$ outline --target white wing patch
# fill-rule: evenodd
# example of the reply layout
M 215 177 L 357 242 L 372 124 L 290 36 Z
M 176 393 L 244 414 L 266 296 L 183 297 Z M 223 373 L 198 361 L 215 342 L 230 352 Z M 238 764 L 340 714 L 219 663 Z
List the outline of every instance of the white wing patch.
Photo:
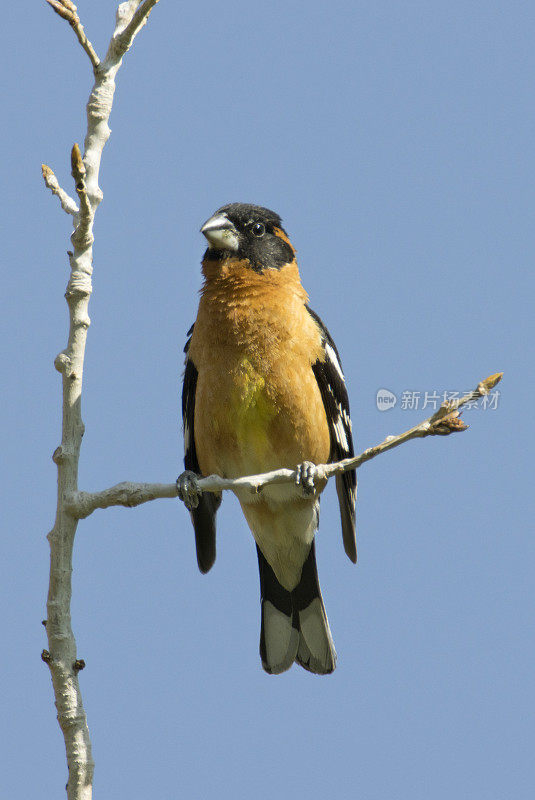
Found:
M 331 443 L 330 461 L 335 461 L 344 459 L 353 455 L 352 429 L 347 391 L 339 357 L 334 342 L 320 317 L 307 306 L 308 311 L 318 326 L 324 350 L 324 359 L 319 358 L 312 366 L 322 397 L 330 433 Z M 344 545 L 347 554 L 352 561 L 356 563 L 355 521 L 356 470 L 352 469 L 336 477 L 336 486 L 340 507 Z
M 336 438 L 338 443 L 344 452 L 349 452 L 349 446 L 346 433 L 342 419 L 339 415 L 336 420 L 333 420 L 333 426 Z
M 341 366 L 335 351 L 331 345 L 325 340 L 325 350 L 328 358 L 343 383 L 345 381 Z

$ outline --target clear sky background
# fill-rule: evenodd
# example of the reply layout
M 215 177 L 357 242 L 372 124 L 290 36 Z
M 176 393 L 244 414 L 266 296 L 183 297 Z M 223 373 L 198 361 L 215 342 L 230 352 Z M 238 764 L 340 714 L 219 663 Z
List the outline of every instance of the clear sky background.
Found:
M 344 556 L 334 487 L 324 493 L 318 548 L 320 578 L 339 658 L 334 675 L 319 679 L 296 667 L 278 678 L 263 674 L 258 654 L 259 594 L 255 547 L 234 497 L 226 496 L 219 516 L 218 561 L 206 577 L 197 572 L 190 518 L 180 503 L 165 499 L 138 508 L 101 510 L 79 525 L 75 548 L 72 613 L 79 654 L 87 663 L 81 683 L 96 759 L 95 797 L 163 800 L 291 797 L 378 800 L 522 800 L 534 797 L 533 519 L 533 204 L 535 13 L 530 3 L 486 0 L 268 3 L 161 0 L 121 67 L 100 178 L 105 200 L 98 209 L 83 401 L 85 427 L 79 487 L 96 491 L 122 480 L 171 481 L 183 470 L 179 401 L 185 333 L 195 318 L 204 240 L 198 227 L 222 203 L 244 200 L 278 210 L 295 246 L 312 307 L 324 318 L 337 342 L 347 378 L 359 451 L 415 424 L 433 410 L 421 408 L 425 393 L 465 392 L 492 372 L 505 371 L 496 408 L 466 411 L 467 433 L 409 443 L 359 469 L 358 567 Z M 56 470 L 50 456 L 60 441 L 60 380 L 52 361 L 66 343 L 69 219 L 42 183 L 39 164 L 46 161 L 71 191 L 69 151 L 85 133 L 85 105 L 92 82 L 90 65 L 70 29 L 41 2 L 5 4 L 0 33 L 4 80 L 2 140 L 3 397 L 2 713 L 4 738 L 1 798 L 63 797 L 66 773 L 63 741 L 56 721 L 49 671 L 40 659 L 48 577 L 48 532 L 54 520 Z M 79 13 L 98 52 L 104 54 L 114 25 L 114 1 L 79 2 Z M 397 405 L 385 413 L 376 408 L 376 391 L 382 387 L 398 395 Z M 418 409 L 403 408 L 402 394 L 420 392 Z

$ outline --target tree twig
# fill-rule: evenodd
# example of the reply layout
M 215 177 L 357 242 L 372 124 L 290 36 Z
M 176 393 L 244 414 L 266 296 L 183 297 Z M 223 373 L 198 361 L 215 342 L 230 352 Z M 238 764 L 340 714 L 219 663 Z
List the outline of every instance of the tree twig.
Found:
M 78 214 L 79 210 L 73 198 L 61 188 L 55 175 L 51 168 L 45 164 L 41 164 L 42 174 L 46 186 L 59 198 L 62 209 L 67 213 L 75 217 Z
M 46 0 L 51 7 L 59 16 L 67 21 L 73 29 L 82 47 L 87 54 L 96 72 L 100 64 L 100 60 L 91 43 L 86 35 L 83 27 L 77 14 L 77 7 L 69 0 Z
M 383 442 L 367 449 L 357 456 L 329 464 L 317 465 L 316 478 L 321 481 L 340 473 L 360 466 L 378 455 L 413 439 L 434 435 L 446 435 L 464 430 L 468 427 L 459 416 L 459 409 L 468 403 L 488 393 L 501 379 L 503 373 L 497 373 L 480 382 L 475 390 L 454 401 L 443 403 L 433 415 L 412 428 L 396 436 L 390 436 Z M 139 483 L 123 482 L 102 491 L 93 493 L 79 491 L 71 492 L 66 499 L 68 509 L 71 514 L 79 518 L 85 518 L 98 508 L 117 506 L 133 507 L 155 499 L 172 498 L 177 496 L 176 484 Z M 219 492 L 223 490 L 244 490 L 259 493 L 266 485 L 295 482 L 296 470 L 284 468 L 272 472 L 229 479 L 214 475 L 199 479 L 198 486 L 202 491 Z
M 64 736 L 69 774 L 67 786 L 67 800 L 91 800 L 94 767 L 89 732 L 81 695 L 78 674 L 85 664 L 77 655 L 70 615 L 72 556 L 78 518 L 72 514 L 66 503 L 66 497 L 77 490 L 79 456 L 84 427 L 81 415 L 82 380 L 87 332 L 89 325 L 88 306 L 91 293 L 93 226 L 96 210 L 102 198 L 102 193 L 98 185 L 98 174 L 103 150 L 110 133 L 108 122 L 112 107 L 115 87 L 115 76 L 121 64 L 122 54 L 116 52 L 115 40 L 136 16 L 136 27 L 130 37 L 130 44 L 150 10 L 139 0 L 131 0 L 119 6 L 116 26 L 105 61 L 101 63 L 84 33 L 72 0 L 47 0 L 57 13 L 73 27 L 82 46 L 92 61 L 95 80 L 87 105 L 87 130 L 83 158 L 77 143 L 72 148 L 70 165 L 80 206 L 62 189 L 50 168 L 43 164 L 43 177 L 48 188 L 59 197 L 63 209 L 73 217 L 74 230 L 71 239 L 74 251 L 69 251 L 71 272 L 65 295 L 69 309 L 70 326 L 67 346 L 55 359 L 55 367 L 62 374 L 63 400 L 62 440 L 53 457 L 58 469 L 57 509 L 54 527 L 48 535 L 51 556 L 46 628 L 49 646 L 41 656 L 50 669 L 56 702 L 58 720 Z

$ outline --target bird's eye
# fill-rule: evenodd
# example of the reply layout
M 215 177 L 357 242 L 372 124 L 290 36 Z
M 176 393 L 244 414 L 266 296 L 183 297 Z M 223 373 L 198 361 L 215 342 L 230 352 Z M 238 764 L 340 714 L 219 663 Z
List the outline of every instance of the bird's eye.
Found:
M 259 238 L 263 236 L 265 233 L 265 228 L 264 224 L 263 224 L 259 222 L 253 224 L 251 229 L 254 236 Z

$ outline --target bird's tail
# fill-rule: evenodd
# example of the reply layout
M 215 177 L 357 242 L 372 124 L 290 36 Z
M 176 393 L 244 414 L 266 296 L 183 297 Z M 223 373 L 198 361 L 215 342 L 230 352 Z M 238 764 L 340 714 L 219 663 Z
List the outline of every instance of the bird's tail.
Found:
M 329 674 L 335 669 L 336 655 L 319 585 L 316 563 L 314 541 L 311 548 L 303 566 L 300 582 L 291 592 L 282 587 L 269 564 L 258 547 L 261 597 L 261 620 L 260 653 L 264 670 L 271 674 L 279 674 L 290 668 L 294 661 L 314 674 Z

